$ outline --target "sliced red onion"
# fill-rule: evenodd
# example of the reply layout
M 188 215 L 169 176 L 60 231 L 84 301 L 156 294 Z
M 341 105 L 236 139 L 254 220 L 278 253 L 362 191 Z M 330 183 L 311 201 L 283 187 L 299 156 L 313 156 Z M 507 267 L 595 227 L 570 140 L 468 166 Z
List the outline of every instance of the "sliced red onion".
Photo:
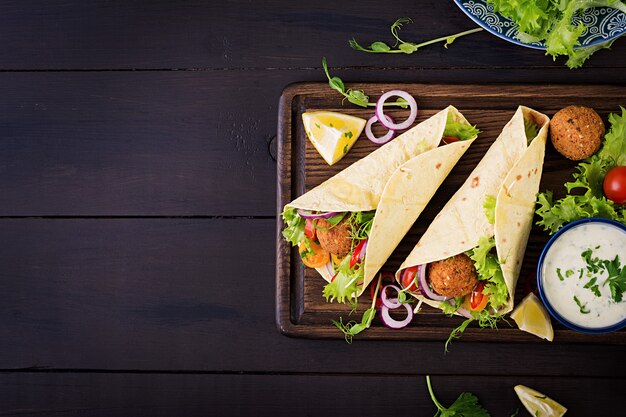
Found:
M 473 318 L 471 312 L 466 309 L 462 307 L 459 307 L 456 312 L 457 313 L 464 317 L 471 319 Z
M 375 114 L 382 125 L 391 130 L 401 130 L 406 129 L 414 123 L 417 115 L 417 104 L 414 98 L 407 92 L 400 90 L 393 90 L 383 94 L 376 103 L 376 107 Z M 387 99 L 395 96 L 403 98 L 407 103 L 410 109 L 410 115 L 404 122 L 397 124 L 394 122 L 389 122 L 384 113 L 384 104 Z
M 449 298 L 435 293 L 430 287 L 427 282 L 426 277 L 426 264 L 420 266 L 419 264 L 417 274 L 418 274 L 419 288 L 423 295 L 432 300 L 437 301 L 444 301 Z
M 456 311 L 456 312 L 464 317 L 469 318 L 473 318 L 470 312 L 466 309 L 462 307 L 459 307 Z M 452 306 L 455 306 L 456 304 L 455 300 L 456 299 L 452 298 L 446 301 Z
M 330 276 L 334 276 L 336 272 L 333 266 L 333 265 L 332 261 L 329 261 L 324 267 L 328 272 Z
M 365 128 L 365 133 L 367 138 L 374 143 L 381 145 L 386 143 L 390 141 L 395 135 L 395 130 L 390 129 L 386 134 L 380 137 L 375 136 L 372 131 L 372 126 L 375 122 L 379 121 L 378 117 L 374 114 L 367 122 Z M 389 123 L 393 123 L 395 121 L 389 116 L 384 115 Z
M 410 305 L 406 304 L 401 304 L 407 311 L 407 316 L 404 320 L 400 321 L 396 320 L 391 317 L 389 312 L 390 310 L 387 306 L 383 305 L 381 307 L 381 318 L 383 322 L 387 327 L 395 329 L 399 329 L 405 327 L 412 321 L 414 314 L 412 309 Z M 397 302 L 397 299 L 390 299 L 391 302 Z
M 390 309 L 395 309 L 401 306 L 403 304 L 398 301 L 397 295 L 401 289 L 394 285 L 389 284 L 384 286 L 381 291 L 380 297 L 383 305 Z M 392 289 L 396 291 L 396 298 L 390 299 L 387 294 L 387 289 Z
M 334 212 L 322 213 L 314 214 L 310 211 L 306 210 L 298 209 L 297 212 L 300 217 L 307 219 L 326 219 L 337 215 L 340 212 Z

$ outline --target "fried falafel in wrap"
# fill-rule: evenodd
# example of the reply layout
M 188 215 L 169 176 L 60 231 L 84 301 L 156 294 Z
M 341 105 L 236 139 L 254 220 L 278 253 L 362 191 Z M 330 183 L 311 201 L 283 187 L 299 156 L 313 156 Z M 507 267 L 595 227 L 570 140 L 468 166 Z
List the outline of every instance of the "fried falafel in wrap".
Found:
M 419 299 L 450 314 L 459 314 L 478 321 L 481 326 L 494 326 L 494 319 L 512 310 L 516 285 L 532 223 L 534 208 L 542 172 L 549 121 L 548 116 L 521 105 L 468 178 L 436 217 L 396 273 L 396 280 Z
M 284 238 L 296 246 L 304 264 L 317 270 L 327 282 L 322 295 L 329 301 L 348 302 L 354 303 L 383 265 L 452 169 L 477 136 L 478 130 L 470 124 L 456 108 L 449 106 L 396 138 L 286 205 L 282 214 L 286 226 L 282 233 Z M 448 142 L 441 146 L 442 138 L 448 138 Z

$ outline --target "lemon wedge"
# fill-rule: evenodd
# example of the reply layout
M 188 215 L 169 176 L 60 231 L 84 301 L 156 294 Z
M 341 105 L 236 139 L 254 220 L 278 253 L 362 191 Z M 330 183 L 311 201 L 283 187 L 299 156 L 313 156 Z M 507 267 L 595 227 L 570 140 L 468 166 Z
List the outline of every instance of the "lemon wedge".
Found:
M 566 413 L 567 408 L 550 398 L 530 388 L 523 385 L 516 385 L 514 389 L 521 402 L 531 415 L 538 417 L 561 417 Z
M 510 315 L 513 320 L 517 323 L 519 329 L 530 333 L 542 338 L 552 341 L 554 336 L 552 325 L 547 311 L 539 299 L 533 293 L 529 293 L 513 311 Z
M 366 120 L 356 117 L 336 112 L 322 111 L 315 112 L 306 112 L 302 114 L 303 123 L 307 135 L 312 143 L 320 154 L 329 165 L 332 165 L 343 158 L 351 148 L 360 135 L 366 124 Z

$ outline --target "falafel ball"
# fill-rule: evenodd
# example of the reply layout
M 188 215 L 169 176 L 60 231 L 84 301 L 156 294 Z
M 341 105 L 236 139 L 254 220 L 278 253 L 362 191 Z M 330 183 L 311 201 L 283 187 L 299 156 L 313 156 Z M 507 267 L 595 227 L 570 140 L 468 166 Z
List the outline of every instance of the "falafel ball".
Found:
M 428 265 L 428 278 L 430 285 L 435 292 L 440 295 L 452 298 L 467 295 L 472 291 L 478 282 L 476 269 L 472 260 L 468 255 L 462 253 L 443 260 L 433 262 Z
M 331 223 L 324 219 L 319 219 L 317 222 L 317 237 L 322 247 L 328 252 L 336 255 L 341 258 L 345 257 L 350 251 L 352 247 L 351 230 L 351 226 L 345 218 L 335 226 L 333 227 Z
M 557 151 L 567 158 L 576 161 L 584 159 L 591 156 L 600 148 L 605 131 L 605 126 L 601 118 L 596 111 L 588 107 L 576 106 L 568 106 L 558 111 L 553 117 L 550 122 L 550 135 L 552 143 Z

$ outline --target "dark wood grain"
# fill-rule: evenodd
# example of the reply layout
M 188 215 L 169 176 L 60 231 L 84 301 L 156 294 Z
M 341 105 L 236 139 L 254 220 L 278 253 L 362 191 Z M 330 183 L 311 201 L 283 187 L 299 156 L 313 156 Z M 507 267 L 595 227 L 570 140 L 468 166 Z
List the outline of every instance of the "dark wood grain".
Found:
M 567 105 L 580 104 L 595 108 L 606 120 L 608 112 L 618 110 L 623 100 L 624 88 L 619 86 L 547 85 L 449 85 L 427 84 L 365 84 L 355 86 L 377 96 L 383 91 L 399 89 L 411 92 L 417 99 L 421 110 L 418 123 L 451 104 L 458 108 L 471 123 L 476 125 L 482 132 L 475 144 L 466 152 L 403 240 L 382 269 L 394 273 L 431 222 L 480 160 L 521 103 L 550 115 Z M 323 84 L 302 84 L 289 87 L 283 95 L 280 108 L 278 188 L 279 210 L 287 203 L 378 148 L 367 140 L 359 140 L 350 152 L 338 163 L 329 168 L 307 138 L 301 127 L 301 113 L 307 111 L 340 109 L 336 95 Z M 277 239 L 277 320 L 282 331 L 290 336 L 336 338 L 344 337 L 330 322 L 340 317 L 349 321 L 350 306 L 326 302 L 321 295 L 325 283 L 315 271 L 303 267 L 294 249 L 278 234 Z M 462 323 L 463 318 L 450 319 L 437 310 L 426 306 L 407 328 L 395 331 L 385 328 L 380 320 L 375 320 L 372 327 L 357 337 L 366 339 L 446 340 L 453 329 Z M 563 183 L 571 179 L 574 163 L 564 158 L 548 145 L 540 190 L 553 189 L 557 197 L 564 194 Z M 535 270 L 540 253 L 548 239 L 548 234 L 535 225 L 530 237 L 516 292 L 516 302 L 526 296 L 525 286 Z M 463 333 L 464 339 L 500 342 L 509 341 L 542 343 L 540 339 L 502 323 L 499 329 L 481 329 L 475 323 Z M 555 322 L 555 339 L 562 342 L 626 344 L 626 331 L 602 335 L 586 335 L 569 330 Z M 367 294 L 359 299 L 360 304 L 357 312 L 362 314 L 372 302 Z M 349 109 L 349 114 L 368 118 L 371 111 L 366 109 Z M 283 229 L 278 219 L 277 230 Z
M 595 377 L 626 374 L 626 362 L 614 360 L 623 353 L 623 346 L 569 345 L 557 342 L 532 345 L 471 343 L 463 338 L 453 344 L 449 353 L 445 355 L 442 342 L 358 341 L 349 346 L 342 340 L 316 340 L 289 338 L 280 334 L 275 322 L 274 247 L 267 239 L 275 233 L 275 220 L 253 219 L 0 219 L 2 274 L 0 289 L 4 302 L 0 312 L 0 370 L 32 368 L 43 369 L 75 369 L 160 371 L 367 373 L 409 374 L 414 373 L 475 375 L 477 361 L 484 375 L 537 375 Z
M 0 375 L 0 415 L 7 416 L 37 415 L 92 416 L 203 416 L 209 415 L 222 417 L 255 415 L 292 416 L 296 414 L 310 416 L 344 415 L 379 416 L 391 412 L 396 416 L 433 416 L 437 409 L 430 399 L 424 375 L 396 376 L 391 375 L 353 376 L 299 375 L 198 375 L 180 374 L 16 373 Z M 619 414 L 619 404 L 614 400 L 620 396 L 622 379 L 523 377 L 499 377 L 477 376 L 470 378 L 450 376 L 437 376 L 430 379 L 439 402 L 449 407 L 461 392 L 472 392 L 478 396 L 481 404 L 494 416 L 511 416 L 518 408 L 520 417 L 528 415 L 516 396 L 513 386 L 522 384 L 535 388 L 564 404 L 568 409 L 567 416 L 576 417 Z M 593 394 L 587 389 L 595 386 Z
M 93 0 L 79 2 L 26 0 L 4 2 L 0 8 L 0 69 L 138 69 L 257 68 L 296 68 L 319 67 L 321 56 L 327 56 L 332 65 L 431 68 L 467 67 L 500 68 L 541 66 L 559 71 L 563 75 L 569 72 L 561 60 L 554 62 L 541 51 L 519 47 L 485 32 L 459 39 L 446 50 L 441 44 L 428 47 L 411 56 L 397 55 L 375 56 L 351 50 L 346 42 L 354 37 L 366 45 L 373 41 L 382 40 L 394 43 L 388 28 L 398 17 L 411 16 L 416 22 L 403 30 L 403 39 L 423 41 L 473 28 L 475 24 L 451 1 L 429 0 L 416 1 L 400 0 L 381 7 L 377 2 L 361 2 L 356 6 L 325 0 L 306 5 L 282 0 L 255 2 L 240 0 L 224 2 L 176 1 L 140 1 L 128 2 Z M 611 52 L 603 51 L 588 62 L 587 67 L 626 67 L 626 42 L 617 41 Z

